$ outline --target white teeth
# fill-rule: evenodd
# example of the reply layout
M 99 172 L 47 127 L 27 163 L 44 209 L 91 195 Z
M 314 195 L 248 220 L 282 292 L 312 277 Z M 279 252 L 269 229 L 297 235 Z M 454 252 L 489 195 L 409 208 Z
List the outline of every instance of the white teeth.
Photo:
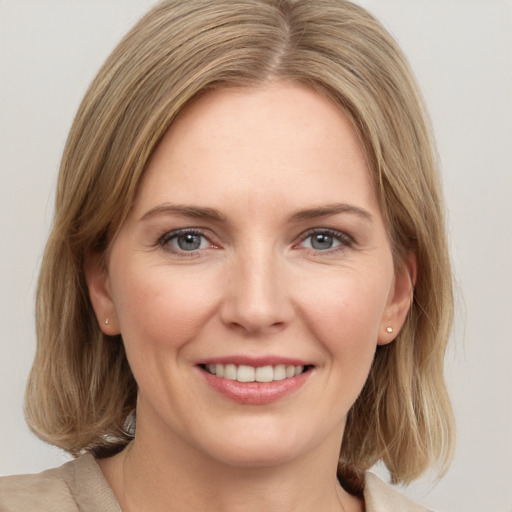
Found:
M 263 366 L 265 367 L 260 367 L 256 368 L 255 375 L 255 380 L 258 382 L 271 382 L 273 379 L 274 375 L 274 371 L 272 366 Z
M 233 364 L 228 364 L 224 366 L 224 373 L 223 377 L 230 380 L 237 380 L 237 367 Z
M 255 378 L 255 368 L 250 366 L 241 365 L 238 367 L 237 376 L 237 380 L 240 382 L 254 382 Z
M 274 367 L 274 380 L 284 380 L 286 377 L 286 369 L 285 365 L 278 365 Z
M 209 373 L 230 380 L 235 380 L 241 382 L 267 382 L 278 381 L 300 375 L 305 370 L 304 366 L 282 365 L 255 367 L 246 365 L 222 364 L 210 364 L 205 367 Z

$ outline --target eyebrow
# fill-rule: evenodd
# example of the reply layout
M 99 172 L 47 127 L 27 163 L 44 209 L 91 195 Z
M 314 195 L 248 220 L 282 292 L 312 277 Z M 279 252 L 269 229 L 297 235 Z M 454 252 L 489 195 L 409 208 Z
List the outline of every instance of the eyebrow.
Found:
M 201 207 L 185 205 L 175 205 L 166 203 L 155 207 L 145 212 L 139 220 L 144 221 L 160 215 L 176 215 L 196 219 L 202 219 L 220 222 L 226 222 L 227 218 L 217 210 L 209 207 Z M 295 210 L 288 218 L 288 222 L 296 222 L 339 214 L 350 214 L 358 216 L 367 221 L 372 221 L 372 216 L 368 211 L 356 206 L 343 203 L 333 203 L 322 206 L 305 209 Z
M 203 219 L 221 222 L 225 222 L 226 218 L 217 210 L 212 208 L 183 205 L 162 204 L 151 209 L 142 215 L 142 217 L 138 220 L 144 221 L 156 216 L 165 215 L 176 215 L 196 219 Z
M 289 222 L 295 222 L 329 216 L 339 214 L 349 214 L 358 216 L 366 221 L 371 222 L 372 220 L 372 215 L 366 210 L 356 206 L 344 203 L 333 203 L 322 206 L 305 209 L 301 209 L 294 212 L 289 216 Z

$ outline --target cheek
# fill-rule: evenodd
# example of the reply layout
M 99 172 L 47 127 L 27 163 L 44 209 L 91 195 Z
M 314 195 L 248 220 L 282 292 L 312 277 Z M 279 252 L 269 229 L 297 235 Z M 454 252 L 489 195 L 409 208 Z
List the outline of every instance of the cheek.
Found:
M 117 285 L 113 292 L 122 335 L 126 345 L 138 344 L 143 349 L 150 346 L 173 347 L 177 348 L 191 339 L 201 326 L 206 323 L 214 308 L 215 299 L 203 279 L 185 278 L 177 276 L 171 271 L 160 266 L 143 272 L 132 272 L 128 269 L 121 270 L 123 280 L 117 280 Z
M 339 277 L 326 280 L 316 286 L 305 286 L 302 292 L 301 315 L 307 324 L 307 328 L 319 342 L 320 346 L 328 353 L 333 366 L 342 367 L 344 372 L 351 375 L 358 372 L 366 375 L 372 360 L 377 344 L 378 336 L 389 293 L 390 279 L 374 276 L 373 280 L 358 275 L 345 276 L 341 272 Z
M 326 429 L 335 428 L 346 421 L 347 415 L 365 385 L 375 354 L 379 329 L 388 294 L 388 280 L 376 278 L 370 284 L 368 280 L 352 274 L 340 272 L 328 279 L 317 280 L 315 286 L 307 282 L 301 289 L 300 315 L 303 321 L 302 330 L 309 333 L 308 339 L 314 339 L 320 364 L 319 374 L 323 380 L 321 394 L 315 398 L 310 412 L 312 416 L 324 418 Z
M 136 272 L 122 271 L 122 280 L 117 280 L 114 295 L 121 333 L 129 364 L 142 393 L 147 392 L 161 399 L 172 396 L 181 387 L 175 382 L 168 378 L 186 364 L 186 349 L 211 317 L 215 301 L 211 293 L 206 293 L 209 287 L 199 285 L 199 279 L 181 279 L 164 267 Z
M 367 279 L 339 279 L 327 280 L 315 287 L 309 286 L 303 290 L 303 312 L 317 328 L 324 330 L 334 330 L 339 332 L 350 333 L 357 337 L 358 331 L 361 335 L 372 332 L 376 336 L 384 313 L 389 293 L 389 284 L 387 280 L 377 279 L 371 282 Z

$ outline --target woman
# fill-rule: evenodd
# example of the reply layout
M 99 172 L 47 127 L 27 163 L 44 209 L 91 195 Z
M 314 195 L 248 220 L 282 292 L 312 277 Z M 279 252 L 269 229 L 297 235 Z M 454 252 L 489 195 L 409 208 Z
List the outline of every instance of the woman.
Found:
M 435 158 L 421 101 L 405 59 L 388 33 L 363 9 L 343 0 L 301 1 L 198 1 L 162 1 L 139 22 L 113 52 L 90 87 L 77 114 L 63 156 L 57 192 L 55 218 L 41 270 L 37 302 L 38 349 L 27 391 L 27 419 L 35 434 L 79 458 L 63 467 L 33 476 L 10 477 L 0 481 L 0 510 L 269 510 L 422 510 L 366 471 L 379 460 L 386 464 L 394 482 L 408 483 L 435 464 L 445 471 L 453 449 L 452 415 L 441 371 L 452 315 L 451 277 Z

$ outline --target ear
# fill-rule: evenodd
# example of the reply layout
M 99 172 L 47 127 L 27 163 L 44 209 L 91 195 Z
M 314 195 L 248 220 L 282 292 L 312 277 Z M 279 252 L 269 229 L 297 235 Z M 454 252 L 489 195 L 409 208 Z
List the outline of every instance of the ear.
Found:
M 114 302 L 111 296 L 110 289 L 108 271 L 105 267 L 99 254 L 88 255 L 84 267 L 85 277 L 91 302 L 94 309 L 99 327 L 104 334 L 111 336 L 120 334 L 119 323 Z
M 413 294 L 417 273 L 417 264 L 416 255 L 410 251 L 405 260 L 396 271 L 388 300 L 379 331 L 377 344 L 382 345 L 390 343 L 397 337 L 404 323 L 413 300 Z

